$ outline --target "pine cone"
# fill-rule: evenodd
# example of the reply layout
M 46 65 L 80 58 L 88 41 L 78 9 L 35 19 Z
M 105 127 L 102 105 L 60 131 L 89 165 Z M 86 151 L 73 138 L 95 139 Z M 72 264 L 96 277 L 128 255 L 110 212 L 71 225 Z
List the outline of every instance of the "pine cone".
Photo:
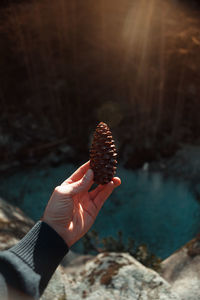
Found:
M 112 133 L 106 123 L 100 122 L 97 127 L 93 137 L 93 140 L 92 145 L 90 151 L 90 166 L 94 173 L 94 181 L 98 184 L 105 184 L 112 180 L 116 172 L 117 166 L 116 168 L 117 162 L 116 158 L 117 154 L 116 149 L 112 135 Z

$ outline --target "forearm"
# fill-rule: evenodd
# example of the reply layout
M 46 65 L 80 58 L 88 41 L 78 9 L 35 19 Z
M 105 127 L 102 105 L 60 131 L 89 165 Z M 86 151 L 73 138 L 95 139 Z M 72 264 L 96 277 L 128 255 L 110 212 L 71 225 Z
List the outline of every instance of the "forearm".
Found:
M 6 295 L 6 288 L 9 294 L 9 299 L 13 299 L 13 291 L 15 290 L 28 296 L 34 299 L 38 299 L 43 292 L 56 268 L 64 256 L 68 251 L 68 247 L 60 236 L 49 226 L 46 223 L 39 221 L 17 245 L 6 251 L 0 253 L 0 272 L 2 276 L 0 279 L 0 291 L 3 287 Z M 5 278 L 6 285 L 2 282 Z

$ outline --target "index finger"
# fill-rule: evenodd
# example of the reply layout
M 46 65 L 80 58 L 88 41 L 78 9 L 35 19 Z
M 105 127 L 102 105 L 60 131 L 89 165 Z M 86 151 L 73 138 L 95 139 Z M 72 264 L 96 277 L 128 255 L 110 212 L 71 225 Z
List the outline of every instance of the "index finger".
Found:
M 106 200 L 111 194 L 113 191 L 115 187 L 115 185 L 113 181 L 110 181 L 109 183 L 103 186 L 103 187 L 96 196 L 96 197 L 93 201 L 95 204 L 98 210 L 100 210 Z
M 90 161 L 87 161 L 86 163 L 81 166 L 66 180 L 62 183 L 62 184 L 75 182 L 81 179 L 85 174 L 90 167 Z
M 114 177 L 112 181 L 111 181 L 107 184 L 102 187 L 99 187 L 99 191 L 97 186 L 97 191 L 98 191 L 93 199 L 94 203 L 99 211 L 106 200 L 111 194 L 115 188 L 119 186 L 121 183 L 121 179 L 117 177 Z

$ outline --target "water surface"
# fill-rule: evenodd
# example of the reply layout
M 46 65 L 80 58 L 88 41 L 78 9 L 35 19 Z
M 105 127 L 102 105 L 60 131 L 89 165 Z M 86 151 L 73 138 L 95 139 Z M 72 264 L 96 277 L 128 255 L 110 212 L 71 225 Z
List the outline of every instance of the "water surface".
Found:
M 168 256 L 192 238 L 199 232 L 200 226 L 200 207 L 186 183 L 168 179 L 163 179 L 161 173 L 149 173 L 146 171 L 131 171 L 119 166 L 117 175 L 122 179 L 122 183 L 120 187 L 116 189 L 112 195 L 105 204 L 92 228 L 98 232 L 100 237 L 112 236 L 116 237 L 119 230 L 123 232 L 124 243 L 130 237 L 134 239 L 137 244 L 145 243 L 153 253 L 163 258 Z M 59 184 L 75 170 L 76 166 L 72 164 L 64 164 L 55 168 L 51 167 L 43 169 L 41 167 L 21 171 L 1 179 L 0 193 L 6 200 L 19 206 L 28 215 L 36 221 L 40 218 L 43 213 L 46 204 L 55 186 Z M 73 248 L 79 251 L 81 250 L 81 243 L 79 243 Z

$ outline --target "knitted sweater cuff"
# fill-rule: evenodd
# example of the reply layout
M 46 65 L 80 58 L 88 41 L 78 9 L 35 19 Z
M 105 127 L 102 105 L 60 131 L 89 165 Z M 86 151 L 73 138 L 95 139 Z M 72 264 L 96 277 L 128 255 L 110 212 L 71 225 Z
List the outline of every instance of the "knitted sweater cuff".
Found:
M 57 267 L 61 261 L 68 251 L 68 247 L 62 238 L 48 225 L 42 221 L 38 221 L 35 225 L 25 236 L 17 245 L 8 250 L 14 254 L 19 258 L 26 264 L 35 272 L 41 276 L 40 287 L 40 291 L 42 292 Z

